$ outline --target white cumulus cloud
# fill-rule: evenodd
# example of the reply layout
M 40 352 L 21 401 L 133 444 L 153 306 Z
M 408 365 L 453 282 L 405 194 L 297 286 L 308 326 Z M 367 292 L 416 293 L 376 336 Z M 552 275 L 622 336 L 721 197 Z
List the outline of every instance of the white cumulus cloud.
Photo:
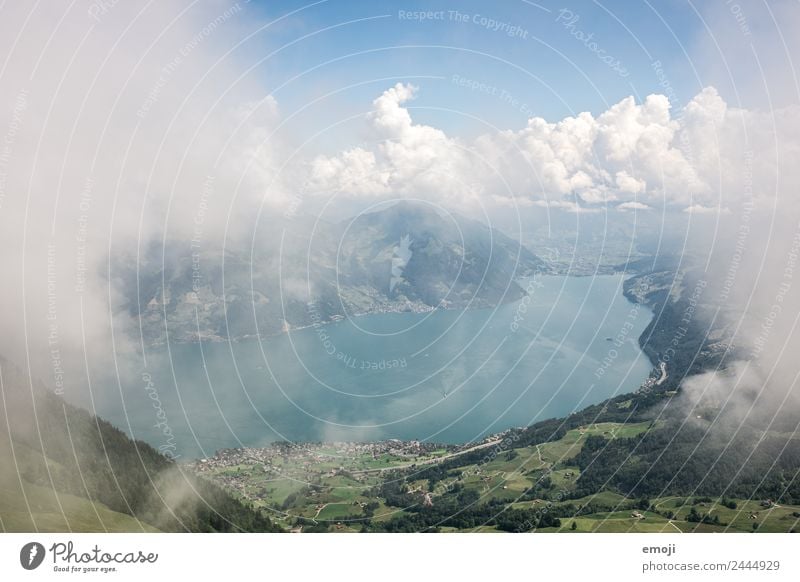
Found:
M 773 196 L 778 165 L 800 150 L 800 110 L 796 107 L 766 113 L 729 107 L 714 88 L 705 88 L 680 111 L 674 111 L 664 95 L 649 95 L 641 104 L 627 96 L 596 117 L 586 111 L 553 123 L 533 116 L 522 129 L 490 131 L 469 141 L 453 137 L 432 126 L 415 123 L 406 105 L 419 91 L 414 85 L 398 83 L 376 98 L 366 121 L 377 145 L 350 149 L 334 155 L 316 157 L 311 163 L 312 185 L 322 191 L 336 191 L 344 197 L 415 195 L 465 205 L 481 200 L 500 203 L 503 198 L 520 205 L 538 204 L 571 211 L 588 210 L 612 203 L 622 210 L 665 206 L 697 214 L 736 205 L 751 192 L 742 193 L 742 184 L 756 179 L 761 186 L 754 196 L 768 199 Z M 798 176 L 783 173 L 782 179 L 797 183 Z M 775 146 L 780 143 L 780 153 L 776 159 Z

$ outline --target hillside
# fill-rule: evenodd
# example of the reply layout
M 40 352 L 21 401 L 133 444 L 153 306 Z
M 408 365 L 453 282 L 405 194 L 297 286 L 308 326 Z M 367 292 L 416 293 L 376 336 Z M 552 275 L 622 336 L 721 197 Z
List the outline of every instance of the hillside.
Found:
M 0 359 L 0 376 L 3 396 L 0 411 L 0 519 L 7 531 L 218 531 L 278 531 L 267 517 L 236 500 L 219 487 L 189 474 L 145 443 L 131 440 L 111 424 L 67 403 L 38 384 L 31 385 L 24 373 L 4 359 Z

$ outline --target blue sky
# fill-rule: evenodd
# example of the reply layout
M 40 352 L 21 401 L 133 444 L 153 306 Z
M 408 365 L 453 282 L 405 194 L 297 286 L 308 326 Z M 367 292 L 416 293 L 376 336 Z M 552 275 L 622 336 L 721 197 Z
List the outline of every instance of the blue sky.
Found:
M 469 134 L 482 131 L 482 123 L 468 117 L 472 115 L 500 128 L 520 128 L 532 114 L 554 121 L 581 111 L 601 112 L 627 95 L 635 95 L 638 101 L 653 92 L 663 92 L 652 62 L 660 60 L 678 101 L 684 104 L 704 86 L 687 63 L 695 44 L 701 21 L 684 2 L 658 2 L 656 8 L 645 2 L 545 2 L 535 5 L 520 0 L 491 3 L 467 1 L 357 3 L 332 0 L 312 5 L 301 2 L 261 2 L 255 7 L 267 21 L 277 19 L 297 9 L 301 11 L 274 24 L 260 38 L 265 53 L 280 51 L 260 67 L 265 82 L 285 111 L 331 91 L 341 92 L 325 100 L 324 107 L 307 112 L 307 118 L 335 110 L 345 117 L 367 109 L 372 100 L 395 81 L 411 82 L 421 88 L 412 106 L 415 120 L 437 126 L 449 132 Z M 511 35 L 490 29 L 484 18 L 517 29 Z M 421 11 L 434 13 L 435 20 L 418 21 L 401 15 Z M 484 84 L 484 89 L 469 89 L 453 81 L 455 77 Z M 313 67 L 319 67 L 296 79 L 291 78 Z M 612 67 L 601 60 L 602 55 L 615 63 Z M 437 109 L 457 109 L 453 114 Z
M 377 2 L 322 1 L 313 3 L 252 1 L 241 16 L 255 30 L 231 61 L 262 85 L 263 95 L 275 98 L 278 109 L 276 134 L 293 157 L 311 163 L 297 175 L 306 185 L 291 184 L 289 191 L 312 185 L 320 191 L 336 190 L 361 199 L 415 192 L 460 205 L 467 199 L 477 204 L 498 197 L 504 189 L 524 197 L 527 203 L 584 213 L 609 203 L 623 211 L 668 207 L 685 212 L 729 212 L 729 197 L 743 178 L 735 175 L 752 143 L 767 151 L 779 130 L 794 134 L 791 124 L 781 123 L 770 113 L 798 103 L 800 81 L 787 75 L 800 48 L 791 33 L 800 23 L 796 1 L 725 0 L 697 3 L 687 0 L 606 1 L 586 0 L 477 2 L 452 0 Z M 775 155 L 757 156 L 767 177 L 773 175 Z M 493 169 L 475 167 L 474 154 Z

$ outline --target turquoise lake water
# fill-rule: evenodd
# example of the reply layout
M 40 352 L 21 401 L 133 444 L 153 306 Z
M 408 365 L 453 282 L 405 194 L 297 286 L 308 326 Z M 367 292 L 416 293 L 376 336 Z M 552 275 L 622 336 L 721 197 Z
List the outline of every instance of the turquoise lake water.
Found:
M 281 438 L 296 441 L 336 441 L 396 439 L 421 439 L 439 442 L 467 442 L 509 428 L 567 414 L 616 394 L 635 390 L 650 371 L 650 364 L 636 342 L 653 313 L 627 301 L 622 294 L 622 275 L 592 277 L 541 277 L 528 282 L 529 298 L 493 309 L 377 314 L 291 332 L 281 336 L 236 343 L 177 344 L 149 349 L 147 367 L 122 379 L 118 396 L 96 403 L 98 413 L 139 438 L 183 457 L 209 456 L 218 448 L 261 445 Z

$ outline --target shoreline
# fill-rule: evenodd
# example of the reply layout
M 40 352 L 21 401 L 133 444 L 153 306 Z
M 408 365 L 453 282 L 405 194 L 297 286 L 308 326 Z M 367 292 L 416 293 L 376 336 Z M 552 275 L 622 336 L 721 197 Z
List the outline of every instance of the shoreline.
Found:
M 362 318 L 369 316 L 396 314 L 426 314 L 438 311 L 456 311 L 460 310 L 469 311 L 491 309 L 521 301 L 523 297 L 528 295 L 522 282 L 528 281 L 532 277 L 520 277 L 514 281 L 520 288 L 523 293 L 522 297 L 493 304 L 474 306 L 470 305 L 446 306 L 429 306 L 425 309 L 416 310 L 400 309 L 376 310 L 352 314 L 348 316 L 336 315 L 337 319 L 329 319 L 298 326 L 288 326 L 284 320 L 283 330 L 257 334 L 249 334 L 231 337 L 212 336 L 190 339 L 173 339 L 168 342 L 162 339 L 148 343 L 148 347 L 161 347 L 168 343 L 172 345 L 190 345 L 202 343 L 223 343 L 227 342 L 238 343 L 246 341 L 255 341 L 278 337 L 298 331 L 346 322 L 350 319 Z M 623 281 L 642 274 L 636 271 L 618 268 L 613 266 L 614 271 L 608 272 L 580 273 L 560 272 L 539 274 L 540 277 L 570 277 L 579 278 L 624 276 Z M 632 303 L 638 303 L 629 298 L 623 288 L 622 294 Z

